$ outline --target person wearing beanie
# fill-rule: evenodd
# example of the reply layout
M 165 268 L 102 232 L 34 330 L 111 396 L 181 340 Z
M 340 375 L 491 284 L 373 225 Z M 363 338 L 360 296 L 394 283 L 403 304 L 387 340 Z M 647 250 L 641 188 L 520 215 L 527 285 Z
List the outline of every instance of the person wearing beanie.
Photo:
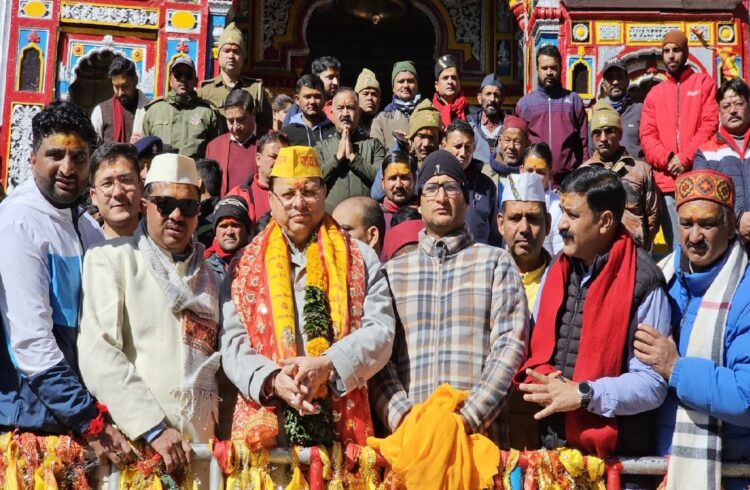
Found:
M 364 138 L 370 137 L 370 132 L 373 121 L 380 109 L 381 99 L 381 94 L 380 85 L 375 75 L 371 70 L 364 68 L 357 79 L 354 89 L 357 94 L 361 112 L 358 130 Z
M 434 71 L 435 79 L 435 93 L 432 100 L 433 104 L 440 112 L 443 125 L 447 127 L 455 119 L 465 121 L 467 117 L 469 109 L 468 101 L 461 88 L 459 68 L 458 62 L 453 55 L 447 54 L 440 57 L 436 62 Z
M 661 227 L 664 233 L 668 249 L 672 251 L 678 242 L 679 226 L 675 203 L 675 178 L 682 173 L 691 169 L 694 157 L 700 146 L 714 136 L 718 127 L 718 105 L 716 101 L 716 83 L 710 75 L 697 72 L 687 64 L 689 53 L 687 37 L 681 30 L 672 30 L 665 35 L 662 45 L 662 59 L 667 71 L 665 80 L 652 88 L 644 100 L 640 129 L 640 137 L 646 162 L 653 168 L 656 184 L 664 197 L 661 212 Z
M 621 115 L 605 101 L 600 99 L 593 107 L 591 121 L 591 129 L 595 152 L 584 165 L 597 165 L 613 171 L 619 176 L 626 193 L 626 204 L 622 219 L 623 224 L 637 244 L 648 251 L 658 230 L 659 206 L 658 194 L 651 167 L 643 161 L 633 157 L 621 143 L 623 132 Z
M 219 135 L 222 125 L 220 118 L 210 103 L 198 96 L 195 88 L 198 81 L 194 62 L 188 55 L 182 55 L 173 60 L 168 71 L 169 91 L 164 97 L 156 98 L 145 106 L 146 111 L 143 122 L 143 136 L 158 136 L 164 145 L 169 145 L 176 149 L 179 154 L 195 158 L 204 158 L 207 144 Z
M 425 99 L 417 105 L 410 118 L 408 127 L 403 140 L 399 141 L 391 148 L 391 152 L 400 151 L 409 153 L 417 161 L 417 168 L 420 168 L 425 159 L 429 154 L 438 149 L 443 135 L 443 127 L 439 111 L 435 108 L 429 100 Z M 372 198 L 382 202 L 385 195 L 381 183 L 383 172 L 380 168 L 370 194 Z
M 250 220 L 247 202 L 241 196 L 226 196 L 215 205 L 213 216 L 213 227 L 214 237 L 210 247 L 206 248 L 204 256 L 208 265 L 216 276 L 217 284 L 221 284 L 226 276 L 231 260 L 241 249 L 247 245 L 252 238 L 254 229 Z
M 508 425 L 506 399 L 511 390 L 511 375 L 520 366 L 526 351 L 525 339 L 529 315 L 523 285 L 512 258 L 505 250 L 476 242 L 466 223 L 467 210 L 472 204 L 469 199 L 464 171 L 457 158 L 445 150 L 438 150 L 427 157 L 418 175 L 419 206 L 425 229 L 419 232 L 417 250 L 390 259 L 384 266 L 398 320 L 395 344 L 388 364 L 370 382 L 370 393 L 377 413 L 387 429 L 393 432 L 403 423 L 412 407 L 425 401 L 444 382 L 470 393 L 458 412 L 467 433 L 484 433 L 498 446 L 507 447 Z
M 555 188 L 559 187 L 564 177 L 590 157 L 588 139 L 588 121 L 583 101 L 578 94 L 564 88 L 562 84 L 562 56 L 556 45 L 544 44 L 536 52 L 537 88 L 520 99 L 515 108 L 515 115 L 525 120 L 528 125 L 529 141 L 533 144 L 544 142 L 550 147 L 555 158 L 552 169 L 552 183 Z
M 622 144 L 627 150 L 629 154 L 635 158 L 643 159 L 643 152 L 639 133 L 643 104 L 633 101 L 628 94 L 628 89 L 630 81 L 626 65 L 620 60 L 615 58 L 608 61 L 603 68 L 601 86 L 605 96 L 601 100 L 606 102 L 620 114 L 622 123 Z M 594 152 L 594 142 L 590 136 L 589 141 L 590 154 Z
M 371 136 L 380 140 L 385 148 L 392 149 L 395 141 L 394 132 L 402 137 L 408 132 L 409 118 L 423 97 L 418 92 L 418 75 L 414 62 L 407 60 L 395 62 L 392 71 L 393 100 L 374 118 L 371 128 Z
M 502 109 L 504 98 L 504 87 L 502 82 L 494 73 L 490 73 L 482 80 L 477 98 L 482 109 L 477 110 L 471 108 L 466 119 L 471 125 L 475 133 L 476 148 L 474 152 L 474 158 L 486 164 L 488 176 L 496 157 L 496 152 L 499 136 L 502 130 L 505 115 Z
M 182 476 L 176 484 L 192 488 L 195 480 L 208 481 L 209 462 L 192 462 L 191 472 L 182 471 L 190 462 L 191 444 L 205 444 L 215 437 L 215 417 L 220 399 L 217 374 L 221 367 L 218 352 L 220 304 L 217 280 L 204 259 L 204 247 L 193 238 L 198 223 L 200 180 L 193 158 L 175 154 L 162 154 L 155 158 L 147 176 L 143 199 L 144 217 L 133 236 L 106 241 L 88 251 L 84 259 L 82 289 L 81 322 L 77 343 L 81 354 L 79 366 L 85 384 L 96 398 L 107 407 L 112 420 L 129 439 L 142 441 L 161 457 L 169 474 Z M 191 400 L 191 410 L 186 410 L 184 400 Z M 182 359 L 182 362 L 164 362 L 169 359 Z
M 224 116 L 224 103 L 230 91 L 236 88 L 244 90 L 252 95 L 257 123 L 261 126 L 267 128 L 273 127 L 273 114 L 271 104 L 261 79 L 247 77 L 242 74 L 246 53 L 246 43 L 241 30 L 232 22 L 224 28 L 218 42 L 218 52 L 219 76 L 203 81 L 198 90 L 198 95 L 212 104 Z

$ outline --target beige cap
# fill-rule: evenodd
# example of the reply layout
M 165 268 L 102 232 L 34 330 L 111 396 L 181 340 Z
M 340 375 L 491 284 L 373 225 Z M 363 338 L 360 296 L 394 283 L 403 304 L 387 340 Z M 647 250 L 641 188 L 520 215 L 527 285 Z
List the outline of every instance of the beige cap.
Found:
M 356 84 L 354 89 L 356 93 L 358 93 L 367 88 L 376 89 L 379 93 L 381 89 L 380 85 L 376 77 L 375 73 L 368 69 L 364 68 L 357 78 Z
M 162 182 L 178 184 L 189 184 L 199 187 L 199 178 L 195 162 L 192 158 L 186 156 L 170 153 L 157 155 L 152 161 L 145 181 L 145 185 L 156 182 Z

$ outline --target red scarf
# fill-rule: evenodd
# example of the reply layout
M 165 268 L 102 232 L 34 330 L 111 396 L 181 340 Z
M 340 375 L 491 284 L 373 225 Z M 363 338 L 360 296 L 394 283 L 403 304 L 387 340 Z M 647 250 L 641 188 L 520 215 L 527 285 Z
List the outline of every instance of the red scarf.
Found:
M 124 116 L 124 107 L 118 97 L 113 97 L 112 101 L 114 141 L 121 143 L 129 143 L 126 139 Z
M 636 264 L 636 248 L 630 236 L 621 230 L 610 251 L 609 258 L 601 271 L 591 284 L 583 307 L 583 322 L 578 356 L 573 375 L 573 381 L 595 380 L 604 377 L 617 376 L 622 373 L 624 348 L 627 341 L 634 291 Z M 525 376 L 525 369 L 530 368 L 542 374 L 548 374 L 556 370 L 549 363 L 554 353 L 556 343 L 557 319 L 564 304 L 570 273 L 570 260 L 562 253 L 548 271 L 542 294 L 538 318 L 531 338 L 529 358 L 516 375 L 515 380 L 530 383 L 534 380 Z M 584 409 L 566 413 L 566 436 L 572 447 L 603 457 L 614 455 L 617 438 L 617 418 L 607 418 L 596 415 Z
M 383 209 L 387 212 L 394 213 L 398 210 L 399 206 L 388 198 L 386 197 L 385 197 L 382 205 Z
M 441 114 L 441 119 L 444 126 L 447 127 L 455 118 L 464 121 L 466 120 L 465 113 L 468 107 L 468 102 L 463 92 L 460 92 L 458 97 L 451 104 L 447 104 L 441 101 L 437 93 L 434 94 L 432 102 L 434 106 L 438 109 Z
M 223 251 L 220 247 L 216 238 L 214 238 L 212 243 L 210 247 L 206 248 L 204 252 L 204 258 L 209 258 L 215 253 L 224 263 L 226 269 L 234 254 Z

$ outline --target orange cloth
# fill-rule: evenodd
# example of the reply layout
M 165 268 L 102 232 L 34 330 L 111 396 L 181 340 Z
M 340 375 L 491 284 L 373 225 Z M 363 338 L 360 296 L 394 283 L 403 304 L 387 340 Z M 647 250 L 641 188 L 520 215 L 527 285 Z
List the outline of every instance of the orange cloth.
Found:
M 471 490 L 494 487 L 493 478 L 498 472 L 501 451 L 485 436 L 477 434 L 467 435 L 461 417 L 456 411 L 468 395 L 468 391 L 459 391 L 444 383 L 424 403 L 415 405 L 404 421 L 394 434 L 384 439 L 368 437 L 367 445 L 379 451 L 393 471 L 409 490 L 430 489 Z

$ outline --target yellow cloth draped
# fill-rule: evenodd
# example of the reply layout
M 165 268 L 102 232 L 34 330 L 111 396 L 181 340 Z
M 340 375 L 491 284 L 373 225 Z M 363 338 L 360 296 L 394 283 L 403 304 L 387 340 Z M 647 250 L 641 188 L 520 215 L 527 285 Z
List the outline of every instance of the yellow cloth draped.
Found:
M 521 273 L 522 282 L 525 290 L 529 310 L 533 311 L 542 277 L 548 265 L 545 260 L 545 262 L 542 266 L 535 270 L 524 273 Z
M 368 446 L 379 451 L 389 464 L 392 470 L 409 490 L 473 490 L 493 487 L 493 477 L 497 474 L 501 451 L 485 436 L 477 434 L 467 435 L 461 417 L 456 411 L 468 395 L 468 391 L 459 391 L 444 383 L 424 403 L 415 405 L 405 420 L 395 433 L 384 439 L 368 438 Z

